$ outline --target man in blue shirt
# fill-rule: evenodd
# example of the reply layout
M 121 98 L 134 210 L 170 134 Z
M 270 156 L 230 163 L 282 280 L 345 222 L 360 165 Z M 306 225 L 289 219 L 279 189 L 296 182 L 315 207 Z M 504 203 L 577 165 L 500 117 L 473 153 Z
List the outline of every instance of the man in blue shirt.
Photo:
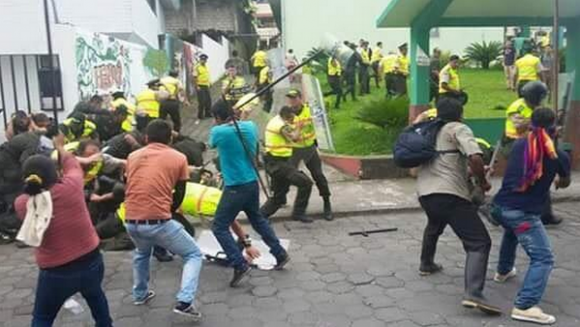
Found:
M 567 188 L 570 184 L 570 159 L 565 152 L 556 150 L 553 142 L 556 132 L 555 122 L 556 116 L 552 109 L 543 108 L 535 110 L 532 116 L 532 126 L 529 136 L 516 141 L 511 153 L 501 189 L 495 197 L 492 207 L 492 216 L 505 228 L 500 251 L 500 256 L 494 282 L 503 283 L 516 275 L 515 263 L 516 249 L 519 242 L 530 258 L 530 264 L 522 286 L 516 298 L 511 315 L 513 319 L 543 324 L 553 324 L 557 320 L 554 316 L 546 314 L 537 306 L 545 290 L 554 261 L 549 239 L 541 220 L 541 217 L 545 204 L 549 199 L 550 188 L 555 179 L 555 188 Z
M 251 269 L 233 237 L 229 229 L 231 225 L 241 211 L 245 212 L 253 228 L 270 248 L 270 252 L 277 260 L 276 270 L 280 270 L 291 260 L 281 245 L 278 238 L 268 222 L 259 211 L 259 192 L 258 177 L 254 168 L 252 160 L 256 155 L 258 147 L 258 129 L 255 123 L 250 121 L 238 121 L 242 139 L 250 153 L 246 153 L 241 139 L 232 121 L 234 113 L 224 100 L 220 100 L 212 107 L 212 112 L 217 124 L 211 129 L 209 143 L 211 148 L 216 148 L 220 159 L 220 165 L 225 187 L 214 218 L 212 230 L 234 269 L 234 276 L 230 283 L 231 288 L 239 285 L 243 278 L 247 276 Z

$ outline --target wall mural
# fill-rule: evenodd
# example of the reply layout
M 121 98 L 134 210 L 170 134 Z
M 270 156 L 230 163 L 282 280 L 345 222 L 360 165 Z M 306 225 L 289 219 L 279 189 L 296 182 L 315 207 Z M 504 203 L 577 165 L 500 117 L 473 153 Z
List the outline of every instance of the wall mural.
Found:
M 131 88 L 130 67 L 132 62 L 130 54 L 130 50 L 126 43 L 111 37 L 96 33 L 85 33 L 78 31 L 75 44 L 76 50 L 76 59 L 79 96 L 81 100 L 87 100 L 92 96 L 98 94 L 107 94 L 114 90 L 120 89 L 128 93 L 131 93 Z

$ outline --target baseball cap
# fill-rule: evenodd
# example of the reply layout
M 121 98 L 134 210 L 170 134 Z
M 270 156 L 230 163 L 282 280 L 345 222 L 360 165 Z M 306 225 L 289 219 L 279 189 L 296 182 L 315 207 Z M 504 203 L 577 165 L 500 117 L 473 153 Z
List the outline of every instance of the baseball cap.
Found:
M 301 97 L 301 92 L 299 90 L 295 89 L 291 89 L 286 93 L 286 97 L 293 98 Z

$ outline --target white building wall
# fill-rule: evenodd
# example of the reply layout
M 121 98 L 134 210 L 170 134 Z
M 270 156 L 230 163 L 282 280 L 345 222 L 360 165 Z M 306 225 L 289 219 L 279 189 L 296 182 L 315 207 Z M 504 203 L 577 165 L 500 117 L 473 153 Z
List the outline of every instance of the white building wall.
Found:
M 1 0 L 0 5 L 0 53 L 7 54 L 40 53 L 46 52 L 46 36 L 42 1 L 34 0 Z
M 397 46 L 405 42 L 409 42 L 410 34 L 409 29 L 404 28 L 388 29 L 382 29 L 376 28 L 376 20 L 388 5 L 391 0 L 333 0 L 332 2 L 325 0 L 282 0 L 282 17 L 284 45 L 286 49 L 292 48 L 301 57 L 314 47 L 319 47 L 325 33 L 330 33 L 340 40 L 348 40 L 355 43 L 362 38 L 371 42 L 372 46 L 379 41 L 383 42 L 385 51 L 396 50 Z M 431 38 L 431 46 L 460 54 L 472 42 L 495 40 L 503 40 L 503 28 L 443 28 L 439 30 L 439 37 Z
M 224 66 L 229 57 L 229 42 L 226 38 L 222 37 L 221 43 L 216 42 L 211 38 L 204 34 L 202 34 L 202 43 L 201 52 L 208 55 L 208 64 L 211 74 L 211 81 L 212 83 L 216 81 L 223 76 L 225 72 L 225 68 Z

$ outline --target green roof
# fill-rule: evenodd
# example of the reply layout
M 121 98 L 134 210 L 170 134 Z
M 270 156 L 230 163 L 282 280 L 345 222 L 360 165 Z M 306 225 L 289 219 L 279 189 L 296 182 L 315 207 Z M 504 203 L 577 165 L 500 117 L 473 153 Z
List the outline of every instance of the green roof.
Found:
M 484 26 L 552 25 L 554 0 L 452 0 L 447 8 L 438 21 L 437 26 L 471 26 L 475 27 Z M 430 2 L 446 1 L 444 0 L 392 0 L 376 22 L 377 27 L 410 27 L 415 19 L 426 9 L 429 10 Z M 580 0 L 560 0 L 560 13 L 563 23 L 580 17 Z

